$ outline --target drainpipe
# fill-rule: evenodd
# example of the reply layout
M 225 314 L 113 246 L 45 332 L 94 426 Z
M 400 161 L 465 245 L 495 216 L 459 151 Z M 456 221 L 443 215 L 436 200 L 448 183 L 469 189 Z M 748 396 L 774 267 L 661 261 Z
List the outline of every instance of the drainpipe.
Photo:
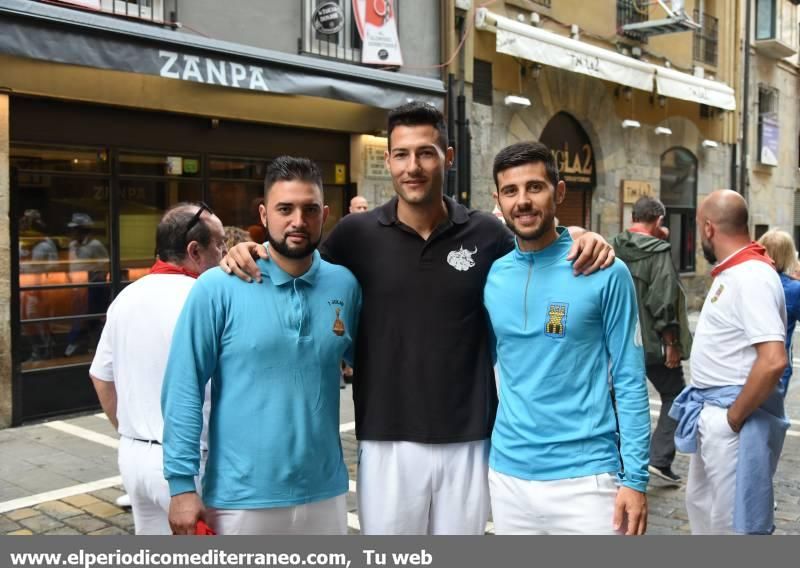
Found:
M 739 187 L 735 189 L 747 200 L 747 186 L 749 166 L 749 137 L 750 115 L 750 72 L 751 30 L 751 22 L 752 0 L 746 0 L 745 27 L 744 50 L 744 72 L 742 124 L 740 173 Z

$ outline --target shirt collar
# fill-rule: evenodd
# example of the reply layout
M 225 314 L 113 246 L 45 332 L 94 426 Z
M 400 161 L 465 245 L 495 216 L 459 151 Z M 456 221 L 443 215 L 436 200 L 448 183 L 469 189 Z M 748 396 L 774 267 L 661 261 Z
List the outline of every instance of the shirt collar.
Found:
M 453 199 L 444 195 L 443 199 L 446 206 L 449 220 L 455 224 L 465 224 L 469 219 L 469 210 L 463 205 L 458 203 Z M 383 205 L 377 208 L 378 221 L 385 226 L 393 225 L 398 223 L 397 212 L 397 208 L 398 198 L 395 196 Z
M 539 251 L 522 251 L 519 246 L 517 237 L 515 239 L 515 247 L 514 256 L 518 260 L 540 266 L 546 266 L 552 264 L 566 256 L 573 242 L 568 230 L 564 227 L 558 226 L 557 231 L 559 234 L 558 238 L 552 243 L 545 248 Z
M 295 280 L 300 280 L 311 286 L 315 284 L 318 276 L 321 260 L 319 252 L 315 250 L 312 256 L 312 264 L 308 271 L 296 278 L 286 272 L 278 266 L 278 264 L 270 260 L 258 259 L 257 264 L 261 271 L 262 276 L 269 278 L 276 286 L 281 286 L 289 283 Z

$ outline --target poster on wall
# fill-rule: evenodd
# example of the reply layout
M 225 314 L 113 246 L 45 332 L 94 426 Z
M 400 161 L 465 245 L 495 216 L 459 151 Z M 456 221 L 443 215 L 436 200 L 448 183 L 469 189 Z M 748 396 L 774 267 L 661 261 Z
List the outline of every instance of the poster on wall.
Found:
M 760 162 L 765 165 L 778 166 L 779 131 L 778 117 L 767 115 L 761 117 L 760 128 Z
M 355 19 L 362 41 L 362 63 L 395 66 L 402 66 L 403 62 L 398 33 L 395 6 L 395 0 L 352 0 Z

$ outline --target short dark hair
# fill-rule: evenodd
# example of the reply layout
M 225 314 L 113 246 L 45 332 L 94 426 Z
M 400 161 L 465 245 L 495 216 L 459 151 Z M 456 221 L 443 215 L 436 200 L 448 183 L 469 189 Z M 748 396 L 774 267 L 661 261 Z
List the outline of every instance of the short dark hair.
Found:
M 323 189 L 322 175 L 317 165 L 308 158 L 288 156 L 284 155 L 276 158 L 270 162 L 267 168 L 264 184 L 264 189 L 265 201 L 273 185 L 279 181 L 301 181 L 313 184 L 317 186 L 322 193 Z
M 429 125 L 434 127 L 438 132 L 437 143 L 442 150 L 446 152 L 448 145 L 448 132 L 446 123 L 443 114 L 436 108 L 430 104 L 415 101 L 400 106 L 390 111 L 388 117 L 388 125 L 387 129 L 389 142 L 389 146 L 391 149 L 391 135 L 394 129 L 398 126 L 420 126 Z
M 495 185 L 499 190 L 498 179 L 498 174 L 507 169 L 532 163 L 544 163 L 547 177 L 554 188 L 558 185 L 559 177 L 556 161 L 550 149 L 542 143 L 537 141 L 524 141 L 512 144 L 500 150 L 494 158 L 493 167 L 493 174 Z
M 658 218 L 666 215 L 665 207 L 661 201 L 652 197 L 644 196 L 637 200 L 633 206 L 632 213 L 632 218 L 634 222 L 650 223 L 655 222 Z
M 192 241 L 197 241 L 202 247 L 208 247 L 212 238 L 211 231 L 202 215 L 194 226 L 187 232 L 187 228 L 199 210 L 203 205 L 199 203 L 181 202 L 170 208 L 163 216 L 157 227 L 156 236 L 156 254 L 159 259 L 165 262 L 182 262 L 186 257 L 186 247 Z

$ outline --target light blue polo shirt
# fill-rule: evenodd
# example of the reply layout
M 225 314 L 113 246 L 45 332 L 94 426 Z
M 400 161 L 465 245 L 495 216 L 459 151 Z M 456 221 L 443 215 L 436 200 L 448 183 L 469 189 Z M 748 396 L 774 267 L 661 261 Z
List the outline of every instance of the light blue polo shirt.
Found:
M 340 363 L 351 360 L 362 296 L 356 279 L 346 268 L 325 262 L 315 251 L 311 268 L 303 275 L 295 279 L 270 261 L 257 261 L 263 277 L 262 284 L 247 283 L 216 268 L 205 272 L 194 285 L 175 328 L 162 394 L 164 422 L 164 471 L 172 495 L 195 490 L 193 478 L 198 474 L 203 395 L 208 376 L 212 378 L 208 460 L 203 480 L 203 502 L 208 506 L 225 509 L 247 509 L 285 507 L 332 498 L 348 491 L 348 478 L 339 437 Z
M 622 484 L 644 493 L 648 482 L 650 420 L 644 361 L 634 284 L 627 268 L 619 259 L 613 265 L 588 277 L 574 277 L 572 263 L 565 259 L 573 242 L 567 230 L 559 226 L 560 236 L 555 242 L 539 252 L 524 252 L 517 248 L 492 264 L 483 295 L 495 339 L 500 373 L 500 402 L 492 437 L 489 466 L 500 473 L 527 480 L 556 480 L 608 473 L 616 474 Z M 615 415 L 609 383 L 613 384 L 616 401 Z

